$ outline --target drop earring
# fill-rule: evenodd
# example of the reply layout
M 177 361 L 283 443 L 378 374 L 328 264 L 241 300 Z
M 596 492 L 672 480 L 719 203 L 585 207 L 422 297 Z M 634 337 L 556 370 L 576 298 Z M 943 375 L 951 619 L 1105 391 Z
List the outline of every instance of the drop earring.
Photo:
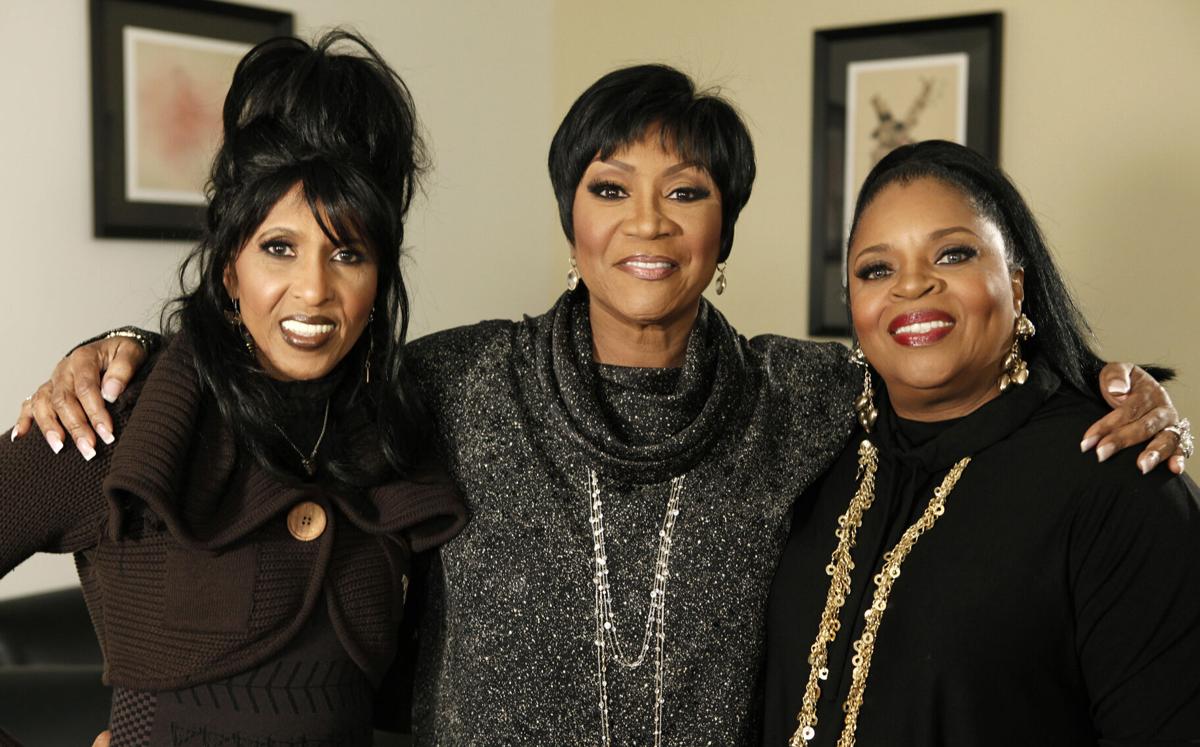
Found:
M 574 291 L 577 287 L 580 281 L 581 277 L 578 271 L 576 259 L 572 256 L 570 259 L 570 268 L 567 274 L 567 285 L 568 291 Z
M 234 325 L 239 334 L 248 353 L 254 358 L 256 350 L 253 338 L 244 324 L 240 309 L 239 299 L 234 298 L 233 301 L 233 308 L 232 312 L 226 311 L 226 317 L 230 324 Z
M 371 360 L 373 356 L 374 346 L 374 341 L 372 331 L 374 314 L 373 309 L 369 316 L 366 332 L 369 342 L 368 350 L 366 354 L 364 367 L 365 371 L 365 383 L 368 384 L 371 382 Z
M 1014 340 L 1010 351 L 1003 362 L 1003 371 L 998 381 L 999 389 L 1002 393 L 1011 385 L 1022 385 L 1027 381 L 1029 374 L 1028 366 L 1021 353 L 1020 342 L 1028 340 L 1036 334 L 1036 329 L 1032 321 L 1022 312 L 1016 323 L 1015 328 Z
M 878 411 L 873 401 L 874 394 L 869 364 L 861 348 L 856 344 L 850 355 L 852 363 L 863 367 L 864 380 L 862 392 L 855 402 L 855 409 L 860 423 L 866 432 L 870 433 L 878 416 Z
M 725 272 L 726 265 L 725 261 L 717 264 L 717 272 L 718 272 L 715 285 L 715 293 L 718 295 L 722 295 L 727 287 L 727 280 Z

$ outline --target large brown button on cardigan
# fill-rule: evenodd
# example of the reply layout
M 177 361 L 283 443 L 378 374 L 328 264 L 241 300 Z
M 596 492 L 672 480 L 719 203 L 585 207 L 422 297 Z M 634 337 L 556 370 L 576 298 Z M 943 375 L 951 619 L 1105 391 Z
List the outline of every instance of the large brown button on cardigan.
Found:
M 313 484 L 286 484 L 259 466 L 238 461 L 233 437 L 196 381 L 189 342 L 181 334 L 133 383 L 114 408 L 118 442 L 88 463 L 71 450 L 54 456 L 37 434 L 0 445 L 0 576 L 37 551 L 73 553 L 105 659 L 105 682 L 139 690 L 177 689 L 229 676 L 260 663 L 282 649 L 306 623 L 317 604 L 325 604 L 340 640 L 356 664 L 378 686 L 396 653 L 411 555 L 442 543 L 459 532 L 467 516 L 461 500 L 445 478 L 418 481 L 392 479 L 354 501 Z M 288 531 L 288 511 L 306 501 L 320 508 L 327 523 L 319 536 L 301 542 Z M 360 429 L 349 436 L 369 447 L 371 434 Z

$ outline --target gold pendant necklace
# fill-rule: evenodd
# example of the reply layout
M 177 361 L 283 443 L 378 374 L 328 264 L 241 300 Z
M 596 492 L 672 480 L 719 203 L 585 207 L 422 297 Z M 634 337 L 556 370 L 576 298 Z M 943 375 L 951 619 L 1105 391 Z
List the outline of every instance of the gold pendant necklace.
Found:
M 846 511 L 838 519 L 838 528 L 835 532 L 838 542 L 825 569 L 831 580 L 816 639 L 810 649 L 809 661 L 811 668 L 797 720 L 798 725 L 789 742 L 789 747 L 806 747 L 815 736 L 818 719 L 816 713 L 821 693 L 819 682 L 828 679 L 828 649 L 841 626 L 839 614 L 850 591 L 851 571 L 854 567 L 851 554 L 864 515 L 875 499 L 875 476 L 878 466 L 878 449 L 866 438 L 860 445 L 858 469 L 860 484 Z M 860 637 L 853 643 L 854 657 L 851 683 L 843 708 L 845 715 L 843 729 L 836 747 L 853 747 L 859 711 L 861 707 L 878 632 L 892 587 L 900 575 L 900 567 L 921 536 L 933 526 L 945 510 L 945 502 L 972 458 L 966 456 L 954 465 L 938 487 L 922 515 L 907 529 L 894 547 L 883 555 L 884 563 L 879 573 L 874 576 L 875 589 L 871 606 L 865 613 L 866 624 Z

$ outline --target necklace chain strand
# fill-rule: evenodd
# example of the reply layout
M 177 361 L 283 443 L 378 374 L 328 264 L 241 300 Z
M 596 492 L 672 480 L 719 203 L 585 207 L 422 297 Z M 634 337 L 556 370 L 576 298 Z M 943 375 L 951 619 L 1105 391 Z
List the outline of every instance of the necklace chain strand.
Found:
M 650 603 L 641 646 L 636 658 L 629 656 L 621 642 L 610 590 L 602 501 L 596 471 L 589 470 L 587 492 L 589 497 L 590 517 L 593 545 L 593 567 L 595 634 L 594 644 L 596 648 L 602 747 L 611 746 L 607 684 L 607 664 L 609 660 L 626 669 L 636 669 L 644 663 L 652 642 L 654 646 L 654 725 L 653 746 L 660 747 L 662 736 L 663 688 L 665 671 L 664 652 L 666 633 L 666 595 L 672 538 L 683 490 L 684 476 L 672 478 L 667 505 L 658 534 L 659 540 L 650 593 Z
M 280 426 L 276 424 L 276 428 L 287 443 L 301 457 L 301 464 L 307 475 L 311 477 L 315 475 L 316 469 L 315 459 L 326 432 L 330 407 L 331 399 L 327 399 L 323 419 L 321 431 L 314 445 L 310 454 L 306 456 L 291 440 Z
M 839 614 L 850 591 L 851 570 L 855 567 L 851 555 L 863 516 L 873 503 L 875 496 L 875 476 L 878 466 L 878 450 L 868 439 L 860 443 L 858 469 L 860 484 L 846 511 L 838 519 L 838 528 L 835 532 L 838 542 L 825 569 L 831 580 L 816 639 L 810 649 L 809 662 L 811 667 L 797 720 L 798 726 L 789 741 L 789 747 L 806 747 L 815 736 L 818 719 L 816 712 L 821 693 L 820 682 L 829 678 L 828 649 L 841 627 Z M 864 614 L 866 621 L 863 632 L 853 645 L 851 684 L 843 708 L 845 719 L 836 747 L 854 747 L 858 716 L 862 704 L 877 635 L 893 585 L 900 575 L 901 565 L 922 535 L 932 527 L 945 510 L 945 502 L 971 459 L 966 456 L 952 467 L 934 494 L 922 515 L 908 527 L 894 547 L 883 555 L 884 563 L 873 579 L 875 587 L 871 605 Z

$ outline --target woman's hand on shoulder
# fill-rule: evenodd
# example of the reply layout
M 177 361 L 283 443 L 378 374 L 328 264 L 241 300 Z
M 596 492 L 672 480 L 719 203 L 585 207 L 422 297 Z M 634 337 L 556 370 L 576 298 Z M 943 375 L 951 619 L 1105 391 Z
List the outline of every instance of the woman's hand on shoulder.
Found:
M 105 403 L 115 402 L 147 357 L 146 351 L 135 340 L 117 335 L 78 347 L 57 364 L 50 379 L 41 385 L 32 396 L 22 403 L 18 420 L 11 433 L 12 441 L 27 434 L 35 421 L 52 450 L 57 453 L 62 449 L 65 433 L 87 460 L 94 456 L 98 439 L 109 445 L 115 440 L 112 418 Z
M 1165 463 L 1175 474 L 1182 474 L 1185 468 L 1185 458 L 1178 433 L 1163 430 L 1177 424 L 1180 418 L 1165 388 L 1141 367 L 1127 363 L 1109 363 L 1101 370 L 1100 381 L 1101 392 L 1113 411 L 1093 424 L 1085 433 L 1081 445 L 1082 452 L 1094 448 L 1100 461 L 1104 461 L 1113 454 L 1128 447 L 1148 442 L 1136 461 L 1143 474 Z

